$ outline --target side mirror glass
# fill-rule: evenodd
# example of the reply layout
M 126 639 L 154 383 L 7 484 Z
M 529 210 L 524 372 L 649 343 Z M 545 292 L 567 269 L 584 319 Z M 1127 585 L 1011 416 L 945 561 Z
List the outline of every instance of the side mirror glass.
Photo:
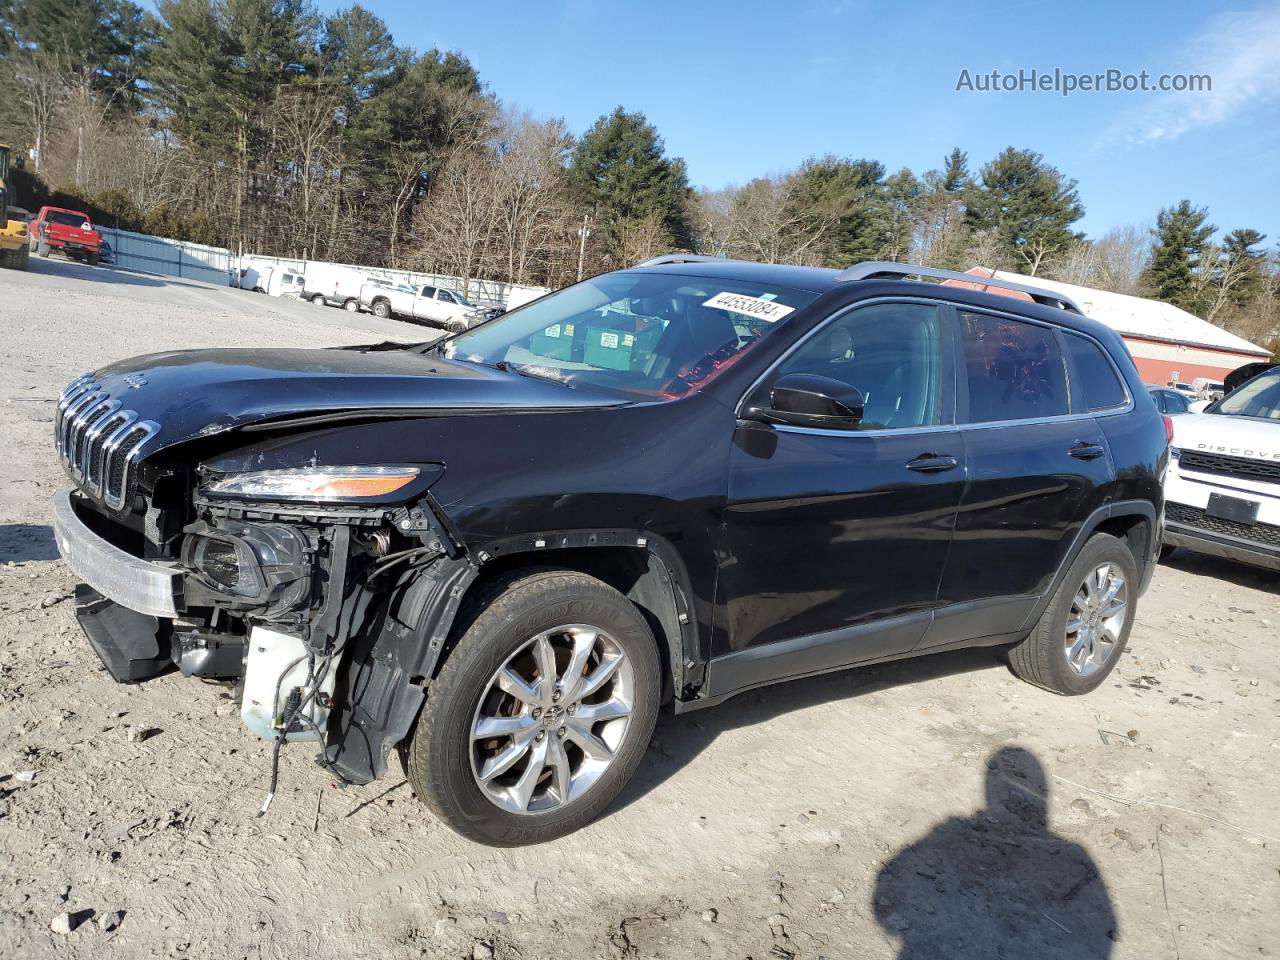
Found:
M 770 391 L 768 405 L 757 403 L 744 410 L 744 418 L 764 422 L 825 429 L 854 430 L 861 424 L 864 412 L 864 398 L 859 390 L 840 380 L 811 374 L 787 374 L 777 380 Z

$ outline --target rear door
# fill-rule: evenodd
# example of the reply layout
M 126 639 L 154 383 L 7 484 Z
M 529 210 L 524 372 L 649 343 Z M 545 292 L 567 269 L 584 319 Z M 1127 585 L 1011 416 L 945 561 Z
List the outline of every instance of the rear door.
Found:
M 1017 631 L 1049 587 L 1085 520 L 1104 503 L 1113 472 L 1104 434 L 1081 397 L 1071 396 L 1062 335 L 1055 327 L 1024 318 L 966 308 L 957 309 L 957 352 L 959 359 L 957 406 L 968 476 L 934 621 L 921 647 L 931 647 Z
M 933 302 L 917 301 L 858 305 L 839 313 L 804 339 L 765 376 L 744 401 L 747 405 L 765 396 L 778 377 L 799 372 L 838 379 L 862 391 L 866 402 L 861 429 L 847 431 L 739 422 L 731 457 L 717 608 L 731 649 L 712 666 L 711 685 L 716 693 L 910 650 L 923 637 L 933 610 L 964 480 L 962 439 L 953 423 L 954 363 L 946 313 Z

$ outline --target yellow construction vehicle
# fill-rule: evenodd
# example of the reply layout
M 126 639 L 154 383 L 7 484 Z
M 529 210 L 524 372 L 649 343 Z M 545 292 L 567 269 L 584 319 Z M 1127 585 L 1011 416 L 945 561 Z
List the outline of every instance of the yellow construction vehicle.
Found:
M 29 247 L 28 229 L 25 220 L 9 218 L 9 189 L 8 185 L 10 149 L 6 144 L 0 144 L 0 267 L 24 270 L 28 268 Z

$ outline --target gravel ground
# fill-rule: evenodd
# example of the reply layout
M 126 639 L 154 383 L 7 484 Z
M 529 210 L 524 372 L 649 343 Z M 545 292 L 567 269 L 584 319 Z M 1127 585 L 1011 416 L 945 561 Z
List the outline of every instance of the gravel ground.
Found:
M 113 684 L 82 638 L 72 615 L 72 578 L 58 559 L 48 524 L 49 495 L 65 483 L 49 445 L 51 402 L 67 379 L 115 358 L 178 346 L 316 344 L 426 339 L 423 329 L 219 288 L 34 259 L 30 275 L 0 272 L 0 319 L 5 335 L 0 393 L 0 763 L 0 957 L 438 958 L 445 957 L 1253 958 L 1280 955 L 1280 674 L 1275 653 L 1280 607 L 1277 576 L 1182 552 L 1156 574 L 1122 663 L 1090 698 L 1061 699 L 1015 681 L 993 651 L 962 652 L 836 674 L 747 694 L 711 711 L 663 719 L 637 778 L 603 818 L 579 834 L 536 848 L 493 850 L 463 841 L 424 813 L 397 769 L 372 785 L 336 790 L 303 744 L 284 751 L 280 792 L 267 819 L 254 819 L 267 784 L 269 749 L 239 723 L 225 687 L 170 675 L 134 688 Z

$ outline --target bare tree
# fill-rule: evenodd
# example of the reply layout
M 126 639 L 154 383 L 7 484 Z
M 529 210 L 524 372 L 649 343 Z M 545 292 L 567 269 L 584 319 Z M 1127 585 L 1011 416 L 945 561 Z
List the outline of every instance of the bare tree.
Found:
M 1151 255 L 1151 230 L 1148 226 L 1128 225 L 1111 229 L 1094 243 L 1096 258 L 1096 287 L 1120 293 L 1134 295 L 1141 295 L 1141 277 Z
M 530 281 L 535 270 L 545 273 L 553 260 L 567 257 L 572 246 L 570 220 L 576 219 L 566 200 L 566 155 L 571 140 L 561 120 L 538 124 L 526 117 L 505 118 L 503 139 L 495 163 L 495 187 L 498 192 L 497 228 L 502 266 L 509 281 L 522 284 Z
M 308 250 L 303 255 L 314 256 L 320 242 L 322 194 L 331 182 L 337 159 L 338 137 L 337 114 L 343 102 L 339 91 L 332 86 L 296 84 L 281 88 L 269 110 L 269 123 L 274 135 L 275 167 L 289 172 L 297 201 L 287 204 L 293 213 L 288 231 L 293 236 L 305 237 Z
M 723 257 L 731 254 L 733 239 L 733 224 L 732 209 L 737 190 L 733 186 L 714 191 L 703 189 L 695 194 L 691 203 L 692 208 L 690 220 L 693 225 L 695 251 L 704 255 Z
M 474 146 L 465 146 L 454 150 L 435 178 L 430 194 L 415 214 L 415 231 L 426 242 L 421 254 L 427 261 L 462 279 L 464 297 L 469 295 L 471 280 L 479 276 L 486 264 L 498 227 L 501 205 L 495 161 L 488 152 Z
M 41 49 L 17 50 L 13 55 L 13 72 L 16 88 L 15 99 L 26 104 L 26 114 L 30 127 L 33 167 L 39 171 L 45 162 L 58 111 L 67 94 L 65 79 L 55 56 Z
M 664 218 L 661 212 L 652 212 L 645 216 L 620 221 L 617 225 L 618 255 L 621 261 L 620 267 L 632 266 L 672 249 L 673 240 L 664 223 Z
M 973 232 L 965 246 L 963 257 L 968 266 L 979 266 L 994 270 L 1009 269 L 1005 252 L 1006 248 L 995 229 Z
M 820 245 L 832 222 L 829 217 L 817 217 L 792 202 L 792 178 L 766 177 L 751 181 L 736 193 L 730 206 L 731 248 L 758 261 L 810 264 L 822 261 Z

